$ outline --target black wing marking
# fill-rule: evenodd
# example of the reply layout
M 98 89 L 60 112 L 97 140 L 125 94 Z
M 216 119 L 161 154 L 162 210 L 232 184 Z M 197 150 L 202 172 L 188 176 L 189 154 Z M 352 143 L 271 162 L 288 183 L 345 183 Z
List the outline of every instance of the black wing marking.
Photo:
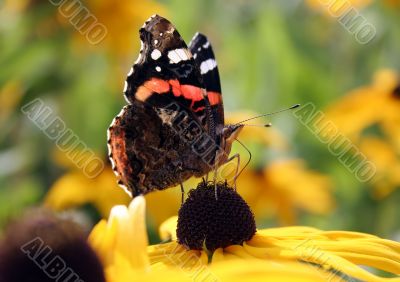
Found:
M 224 124 L 224 112 L 222 100 L 221 87 L 219 73 L 217 64 L 213 50 L 211 45 L 206 36 L 200 33 L 196 33 L 189 45 L 189 50 L 190 50 L 203 78 L 203 82 L 205 86 L 209 96 L 209 101 L 211 105 L 217 124 Z
M 191 52 L 173 24 L 166 19 L 158 15 L 154 15 L 147 21 L 139 31 L 142 47 L 138 58 L 127 77 L 124 90 L 124 94 L 127 101 L 132 104 L 137 101 L 145 102 L 150 105 L 159 108 L 169 107 L 171 103 L 178 104 L 189 112 L 193 112 L 193 116 L 207 131 L 211 128 L 209 119 L 206 118 L 206 112 L 211 111 L 209 102 L 206 98 L 206 92 L 202 77 Z M 182 94 L 177 94 L 177 92 L 182 92 Z

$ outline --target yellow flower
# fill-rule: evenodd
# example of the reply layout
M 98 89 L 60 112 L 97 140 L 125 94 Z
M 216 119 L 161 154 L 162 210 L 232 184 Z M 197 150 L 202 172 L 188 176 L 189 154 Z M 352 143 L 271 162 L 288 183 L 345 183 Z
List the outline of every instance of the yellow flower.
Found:
M 166 8 L 158 2 L 151 0 L 142 1 L 138 0 L 122 0 L 104 1 L 88 0 L 83 3 L 82 7 L 73 4 L 59 5 L 56 14 L 57 21 L 72 31 L 71 42 L 72 48 L 77 55 L 86 57 L 87 53 L 94 54 L 101 52 L 106 53 L 109 64 L 109 73 L 108 78 L 113 89 L 116 90 L 122 88 L 119 78 L 124 77 L 135 60 L 139 51 L 140 43 L 138 31 L 143 24 L 151 15 L 156 14 L 166 15 Z M 85 23 L 85 16 L 89 19 L 89 23 Z
M 320 214 L 327 214 L 334 208 L 335 204 L 332 195 L 332 184 L 329 177 L 308 169 L 303 161 L 298 159 L 276 161 L 265 167 L 263 171 L 259 172 L 255 172 L 251 170 L 246 170 L 238 179 L 238 191 L 254 210 L 256 217 L 260 219 L 266 215 L 278 217 L 282 224 L 292 224 L 296 222 L 296 210 L 300 209 L 311 213 Z
M 329 107 L 327 111 L 327 119 L 331 121 L 338 129 L 340 133 L 352 139 L 354 143 L 374 166 L 378 170 L 370 182 L 375 188 L 374 194 L 378 198 L 382 198 L 388 195 L 399 185 L 400 181 L 398 176 L 400 171 L 400 164 L 398 156 L 400 152 L 400 119 L 398 114 L 400 110 L 400 82 L 398 74 L 391 70 L 380 70 L 374 76 L 373 83 L 369 86 L 360 88 L 351 92 L 335 104 Z M 373 131 L 369 132 L 368 136 L 363 132 L 372 126 L 376 126 L 380 133 L 374 135 Z
M 342 281 L 342 274 L 366 281 L 400 281 L 399 278 L 382 278 L 371 273 L 358 265 L 366 266 L 396 274 L 400 274 L 400 244 L 392 241 L 381 239 L 375 236 L 361 233 L 338 231 L 322 231 L 308 227 L 292 227 L 258 230 L 252 239 L 240 245 L 235 245 L 217 249 L 209 260 L 205 250 L 188 250 L 174 240 L 172 242 L 148 246 L 145 224 L 145 198 L 140 196 L 133 199 L 129 207 L 117 206 L 113 208 L 108 221 L 103 220 L 96 225 L 89 236 L 89 242 L 103 262 L 107 281 L 120 282 L 137 280 L 144 281 L 192 281 L 196 279 L 227 281 L 262 281 L 266 279 L 273 281 L 328 281 Z M 163 224 L 162 239 L 169 239 L 176 229 L 176 217 Z
M 396 189 L 396 187 L 400 186 L 400 162 L 399 157 L 394 148 L 387 142 L 379 138 L 373 137 L 366 137 L 361 140 L 360 145 L 360 149 L 367 158 L 370 161 L 376 166 L 376 175 L 372 178 L 371 183 L 374 187 L 374 196 L 379 199 L 381 199 L 387 196 Z
M 44 202 L 46 206 L 54 210 L 59 211 L 73 208 L 87 204 L 92 204 L 100 213 L 105 219 L 114 205 L 121 204 L 128 204 L 130 199 L 128 195 L 120 188 L 117 185 L 115 181 L 115 175 L 110 167 L 106 167 L 97 177 L 91 179 L 86 176 L 80 171 L 74 170 L 64 175 L 55 182 L 46 196 Z
M 398 113 L 400 109 L 400 100 L 396 93 L 394 92 L 399 83 L 398 74 L 391 70 L 381 70 L 376 73 L 372 84 L 368 86 L 357 89 L 344 96 L 341 100 L 329 107 L 326 112 L 328 119 L 332 121 L 341 133 L 354 140 L 358 140 L 363 130 L 375 124 L 381 125 L 386 134 L 399 142 L 400 133 L 400 129 L 398 117 Z
M 132 56 L 132 50 L 136 50 L 139 47 L 138 32 L 144 21 L 148 19 L 152 15 L 157 13 L 162 14 L 166 13 L 165 8 L 160 4 L 154 1 L 150 0 L 144 2 L 139 0 L 125 0 L 103 1 L 89 0 L 85 2 L 90 13 L 94 15 L 99 23 L 103 25 L 106 29 L 106 35 L 103 40 L 95 46 L 100 48 L 105 47 L 108 52 L 122 60 Z M 82 35 L 78 31 L 74 33 L 75 43 L 78 43 L 81 48 L 83 43 L 86 49 L 91 45 L 86 41 L 86 37 Z M 70 24 L 63 15 L 59 13 L 58 16 L 61 21 Z
M 342 15 L 345 11 L 351 7 L 357 8 L 361 8 L 366 6 L 370 4 L 372 0 L 337 0 L 333 1 L 313 0 L 308 0 L 306 1 L 309 7 L 315 10 L 319 11 L 321 10 L 325 12 L 327 16 L 338 16 Z
M 27 6 L 28 6 L 30 1 L 28 0 L 14 0 L 16 1 L 11 0 L 7 0 L 3 2 L 3 6 L 1 11 L 0 9 L 0 14 L 3 14 L 3 16 L 9 15 L 9 13 L 15 14 L 13 13 L 19 13 L 25 10 Z
M 23 97 L 24 91 L 21 82 L 16 80 L 10 80 L 3 85 L 0 89 L 0 125 L 7 121 L 11 114 L 16 112 L 16 108 L 20 102 Z

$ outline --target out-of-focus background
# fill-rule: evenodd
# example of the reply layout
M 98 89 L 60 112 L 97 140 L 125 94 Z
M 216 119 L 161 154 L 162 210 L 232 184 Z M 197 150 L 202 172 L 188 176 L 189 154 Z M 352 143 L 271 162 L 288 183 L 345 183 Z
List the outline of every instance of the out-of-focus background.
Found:
M 106 216 L 114 204 L 127 204 L 130 200 L 117 186 L 107 158 L 106 129 L 125 103 L 122 93 L 125 78 L 140 49 L 138 30 L 146 19 L 156 12 L 172 21 L 188 43 L 197 30 L 206 34 L 212 43 L 219 65 L 227 121 L 233 122 L 300 103 L 304 108 L 253 121 L 258 124 L 272 122 L 273 128 L 247 127 L 239 139 L 251 149 L 254 159 L 238 179 L 238 190 L 255 212 L 258 226 L 308 225 L 326 229 L 342 229 L 367 232 L 400 240 L 400 154 L 400 89 L 399 68 L 400 31 L 399 27 L 400 1 L 346 0 L 273 1 L 255 0 L 182 1 L 176 0 L 155 1 L 1 0 L 0 8 L 0 231 L 13 218 L 27 208 L 43 204 L 55 210 L 72 214 L 89 228 L 101 218 Z M 152 241 L 157 241 L 156 228 L 167 218 L 176 214 L 180 204 L 180 189 L 174 188 L 147 195 L 148 221 Z M 80 144 L 68 150 L 61 146 L 63 134 L 74 137 Z M 85 161 L 105 164 L 96 175 Z M 240 146 L 234 145 L 233 152 L 241 152 L 243 163 L 249 156 Z M 194 179 L 185 184 L 187 190 L 197 185 Z

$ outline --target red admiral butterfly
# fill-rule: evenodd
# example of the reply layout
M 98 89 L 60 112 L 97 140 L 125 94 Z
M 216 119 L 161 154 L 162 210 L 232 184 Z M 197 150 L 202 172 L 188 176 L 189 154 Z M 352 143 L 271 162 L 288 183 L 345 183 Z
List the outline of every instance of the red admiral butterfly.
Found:
M 128 103 L 114 119 L 108 130 L 108 140 L 109 156 L 119 184 L 133 196 L 167 188 L 181 184 L 192 176 L 201 177 L 236 157 L 239 163 L 239 155 L 228 158 L 232 144 L 244 124 L 224 125 L 224 113 L 219 75 L 217 65 L 211 45 L 205 36 L 199 33 L 195 35 L 188 47 L 174 26 L 165 18 L 155 15 L 150 18 L 139 31 L 142 47 L 138 58 L 128 74 L 123 93 Z

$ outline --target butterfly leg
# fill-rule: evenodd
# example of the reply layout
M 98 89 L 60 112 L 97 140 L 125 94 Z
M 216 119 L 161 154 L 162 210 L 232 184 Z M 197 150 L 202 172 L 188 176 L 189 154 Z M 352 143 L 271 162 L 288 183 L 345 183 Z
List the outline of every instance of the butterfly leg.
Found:
M 185 193 L 183 184 L 181 181 L 180 185 L 181 191 L 181 206 L 184 202 L 184 197 Z
M 236 181 L 239 174 L 240 162 L 240 155 L 238 154 L 236 154 L 234 155 L 227 160 L 226 163 L 230 162 L 231 161 L 236 158 L 237 160 L 237 164 L 234 179 L 233 177 L 234 183 L 234 188 L 236 192 Z
M 218 162 L 218 158 L 219 156 L 218 151 L 217 149 L 215 156 L 214 167 L 214 171 L 213 180 L 215 192 L 215 199 L 218 200 L 217 181 L 217 177 L 218 165 L 217 167 Z

